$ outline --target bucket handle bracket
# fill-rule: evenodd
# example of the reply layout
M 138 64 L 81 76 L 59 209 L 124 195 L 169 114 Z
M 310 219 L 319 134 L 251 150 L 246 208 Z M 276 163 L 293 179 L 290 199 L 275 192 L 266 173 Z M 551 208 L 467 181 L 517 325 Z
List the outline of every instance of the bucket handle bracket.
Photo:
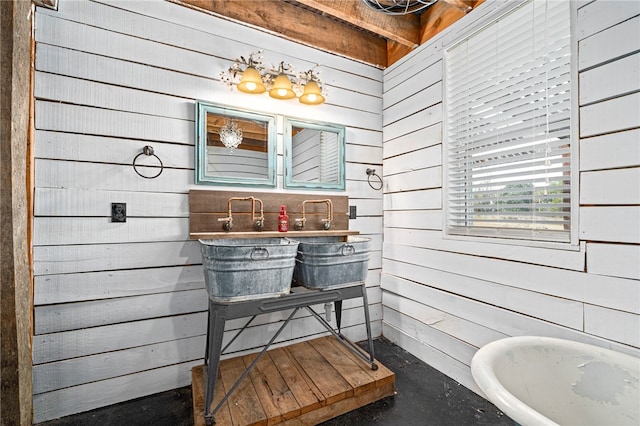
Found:
M 254 247 L 250 255 L 251 260 L 266 260 L 270 257 L 269 252 L 267 248 L 263 247 Z
M 344 244 L 341 248 L 341 255 L 344 256 L 349 256 L 355 254 L 355 247 L 351 244 Z

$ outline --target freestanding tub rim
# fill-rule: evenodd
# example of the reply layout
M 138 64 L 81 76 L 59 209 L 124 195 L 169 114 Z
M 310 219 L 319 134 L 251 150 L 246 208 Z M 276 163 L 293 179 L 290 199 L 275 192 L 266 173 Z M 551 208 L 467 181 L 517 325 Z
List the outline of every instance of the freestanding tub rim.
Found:
M 593 356 L 601 356 L 617 365 L 622 366 L 621 370 L 628 372 L 631 379 L 629 384 L 635 391 L 636 397 L 638 392 L 638 382 L 640 374 L 640 358 L 610 349 L 581 342 L 549 337 L 535 336 L 516 336 L 497 340 L 489 343 L 478 350 L 471 361 L 471 370 L 473 378 L 490 401 L 520 425 L 558 425 L 559 423 L 544 415 L 516 396 L 502 383 L 496 372 L 501 368 L 500 363 L 511 362 L 510 358 L 515 356 L 514 351 L 529 349 L 545 350 L 550 349 L 576 353 L 576 351 L 586 357 Z M 636 419 L 629 419 L 636 424 L 640 424 L 639 413 L 640 407 L 636 406 L 634 415 Z M 576 363 L 576 370 L 583 365 Z M 571 383 L 574 387 L 577 383 Z

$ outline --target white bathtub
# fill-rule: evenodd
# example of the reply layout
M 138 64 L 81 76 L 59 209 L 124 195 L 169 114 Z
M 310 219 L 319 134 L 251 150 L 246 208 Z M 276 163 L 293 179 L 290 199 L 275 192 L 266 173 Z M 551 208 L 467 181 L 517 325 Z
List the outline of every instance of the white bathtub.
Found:
M 475 381 L 491 402 L 520 425 L 640 425 L 640 358 L 595 346 L 567 340 L 543 337 L 524 336 L 507 338 L 492 342 L 481 348 L 472 359 L 471 370 Z

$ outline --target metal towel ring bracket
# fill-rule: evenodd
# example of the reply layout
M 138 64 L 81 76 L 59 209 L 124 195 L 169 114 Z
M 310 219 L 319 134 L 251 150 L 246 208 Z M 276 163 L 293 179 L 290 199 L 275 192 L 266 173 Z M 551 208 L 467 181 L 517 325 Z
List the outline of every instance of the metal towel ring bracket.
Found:
M 383 185 L 383 181 L 381 177 L 375 173 L 375 169 L 367 168 L 366 171 L 367 177 L 368 175 L 367 181 L 370 187 L 375 190 L 379 190 L 382 189 Z M 377 177 L 379 181 L 379 186 L 375 188 L 372 184 L 371 179 L 370 181 L 372 175 L 373 176 Z
M 146 144 L 141 151 L 134 159 L 132 165 L 136 173 L 141 177 L 147 179 L 153 179 L 158 177 L 162 172 L 164 168 L 163 163 L 159 157 L 154 153 L 154 148 Z M 152 156 L 158 160 L 160 169 L 158 173 L 152 176 L 146 176 L 140 173 L 137 168 L 136 162 L 141 155 Z M 156 166 L 149 166 L 152 167 L 158 167 Z M 145 167 L 150 167 L 148 166 L 142 166 Z

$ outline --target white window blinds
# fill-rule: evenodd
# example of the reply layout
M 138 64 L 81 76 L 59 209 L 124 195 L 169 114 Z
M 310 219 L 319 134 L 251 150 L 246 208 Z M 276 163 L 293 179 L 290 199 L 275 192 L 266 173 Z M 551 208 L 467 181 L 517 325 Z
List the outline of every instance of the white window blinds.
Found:
M 536 0 L 528 2 L 449 49 L 445 52 L 446 68 L 447 141 L 446 157 L 447 175 L 447 232 L 451 234 L 566 242 L 570 241 L 571 213 L 571 100 L 570 96 L 571 74 L 570 2 Z

